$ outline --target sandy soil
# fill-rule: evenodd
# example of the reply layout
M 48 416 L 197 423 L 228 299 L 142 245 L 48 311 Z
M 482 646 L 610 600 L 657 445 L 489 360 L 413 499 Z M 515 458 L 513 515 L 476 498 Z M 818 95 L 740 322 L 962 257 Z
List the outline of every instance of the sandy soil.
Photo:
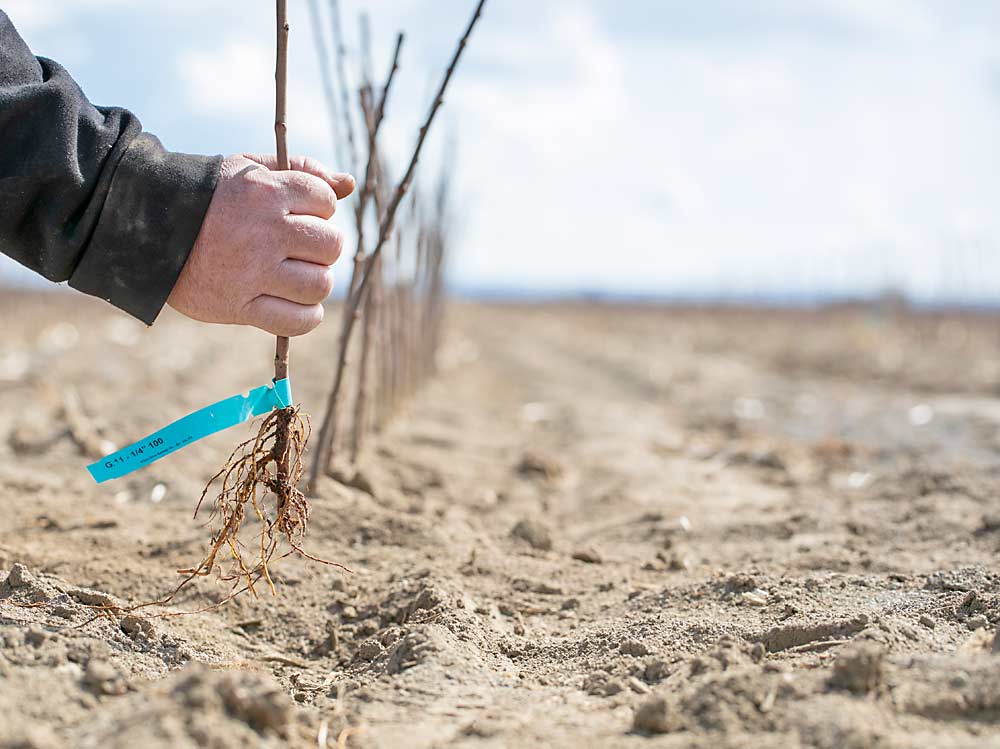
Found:
M 152 619 L 92 616 L 94 604 L 152 600 L 173 586 L 175 570 L 199 561 L 207 530 L 190 516 L 201 488 L 247 427 L 216 436 L 127 479 L 95 487 L 83 467 L 103 439 L 124 444 L 206 403 L 267 381 L 271 340 L 252 331 L 197 326 L 168 313 L 151 332 L 93 301 L 73 296 L 25 296 L 4 292 L 0 306 L 0 747 L 368 747 L 645 746 L 1000 747 L 1000 660 L 993 636 L 1000 613 L 1000 460 L 1000 334 L 995 319 L 951 316 L 914 318 L 884 310 L 765 313 L 572 306 L 454 307 L 440 376 L 416 397 L 367 456 L 362 471 L 371 493 L 325 480 L 315 496 L 309 550 L 352 567 L 353 575 L 292 559 L 278 567 L 278 598 L 242 599 L 208 614 Z M 335 325 L 294 345 L 295 392 L 309 412 L 319 413 Z M 208 579 L 185 592 L 172 611 L 196 609 L 222 599 L 226 588 Z

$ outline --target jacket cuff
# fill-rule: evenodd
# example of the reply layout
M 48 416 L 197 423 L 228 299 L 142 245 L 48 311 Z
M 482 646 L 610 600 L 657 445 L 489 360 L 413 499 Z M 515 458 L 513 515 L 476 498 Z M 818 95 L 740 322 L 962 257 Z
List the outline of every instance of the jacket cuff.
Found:
M 155 136 L 142 132 L 129 146 L 115 170 L 107 197 L 87 249 L 69 280 L 69 285 L 82 292 L 102 298 L 149 325 L 153 323 L 169 296 L 196 240 L 215 188 L 222 156 L 209 157 L 167 152 Z

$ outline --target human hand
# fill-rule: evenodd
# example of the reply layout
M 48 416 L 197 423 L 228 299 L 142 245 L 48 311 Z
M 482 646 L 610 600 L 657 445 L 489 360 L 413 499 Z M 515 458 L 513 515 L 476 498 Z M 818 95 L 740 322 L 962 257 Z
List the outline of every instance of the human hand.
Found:
M 323 303 L 333 288 L 332 265 L 342 252 L 343 236 L 329 221 L 335 212 L 337 200 L 350 195 L 356 185 L 352 175 L 333 173 L 317 161 L 306 157 L 290 157 L 290 171 L 276 171 L 276 157 L 241 153 L 223 159 L 217 186 L 192 251 L 167 302 L 170 306 L 189 317 L 203 322 L 251 325 L 280 336 L 297 336 L 311 331 L 323 321 Z

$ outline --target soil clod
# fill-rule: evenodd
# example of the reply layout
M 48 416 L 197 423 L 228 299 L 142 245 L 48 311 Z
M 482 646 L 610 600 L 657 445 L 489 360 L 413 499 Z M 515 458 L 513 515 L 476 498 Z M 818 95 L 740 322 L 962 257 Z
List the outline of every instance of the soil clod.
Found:
M 634 732 L 645 734 L 664 734 L 670 732 L 672 728 L 670 709 L 667 700 L 660 696 L 654 696 L 643 701 L 635 711 L 632 728 Z
M 847 647 L 837 658 L 830 681 L 830 686 L 836 689 L 842 689 L 858 694 L 869 693 L 879 688 L 884 677 L 885 661 L 884 649 L 879 644 L 863 642 Z
M 545 524 L 535 519 L 527 518 L 518 521 L 511 531 L 511 535 L 516 538 L 526 542 L 534 549 L 542 551 L 550 551 L 553 547 L 553 541 L 551 532 Z

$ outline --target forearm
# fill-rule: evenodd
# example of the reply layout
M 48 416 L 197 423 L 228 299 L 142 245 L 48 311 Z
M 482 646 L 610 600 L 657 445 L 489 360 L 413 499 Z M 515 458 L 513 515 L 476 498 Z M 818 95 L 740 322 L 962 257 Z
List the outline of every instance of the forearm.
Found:
M 215 188 L 220 159 L 166 152 L 155 137 L 142 132 L 138 118 L 123 109 L 93 107 L 64 69 L 52 61 L 33 57 L 5 14 L 0 10 L 0 251 L 53 281 L 66 281 L 83 292 L 104 298 L 147 323 L 152 323 L 174 286 L 195 241 Z

